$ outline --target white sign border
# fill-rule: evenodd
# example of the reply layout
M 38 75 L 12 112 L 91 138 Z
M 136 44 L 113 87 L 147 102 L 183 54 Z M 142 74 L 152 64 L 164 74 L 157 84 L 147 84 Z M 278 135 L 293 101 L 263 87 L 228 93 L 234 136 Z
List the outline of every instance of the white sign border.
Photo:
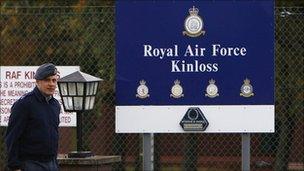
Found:
M 275 130 L 274 113 L 275 105 L 218 105 L 194 106 L 191 105 L 187 106 L 116 106 L 115 129 L 117 133 L 273 133 Z M 205 131 L 197 131 L 193 132 L 189 131 L 184 131 L 179 124 L 186 112 L 191 107 L 199 107 L 210 124 Z

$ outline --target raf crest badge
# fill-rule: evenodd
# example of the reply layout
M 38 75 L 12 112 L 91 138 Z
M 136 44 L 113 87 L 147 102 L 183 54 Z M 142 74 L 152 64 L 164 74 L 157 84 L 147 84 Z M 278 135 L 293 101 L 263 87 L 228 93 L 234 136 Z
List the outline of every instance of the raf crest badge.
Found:
M 215 84 L 215 80 L 214 79 L 210 79 L 212 80 L 209 80 L 209 84 L 206 89 L 206 93 L 205 96 L 212 98 L 217 97 L 215 96 L 219 96 L 218 92 L 218 88 Z
M 240 96 L 246 97 L 250 97 L 254 95 L 253 90 L 253 88 L 251 84 L 250 85 L 250 80 L 246 78 L 244 81 L 244 83 L 241 87 L 241 91 Z
M 190 14 L 185 20 L 184 25 L 185 31 L 183 31 L 183 35 L 186 35 L 190 37 L 197 37 L 201 35 L 201 34 L 204 35 L 205 33 L 204 29 L 203 31 L 204 24 L 202 19 L 198 14 L 199 10 L 193 6 L 193 7 L 189 9 L 189 14 Z
M 137 92 L 136 97 L 143 99 L 148 97 L 150 96 L 149 94 L 149 90 L 147 86 L 146 87 L 146 82 L 145 80 L 141 80 L 140 83 L 140 84 L 137 89 Z
M 183 91 L 183 89 L 181 85 L 180 86 L 180 82 L 179 80 L 175 80 L 174 83 L 174 84 L 171 89 L 171 92 L 170 97 L 177 98 L 183 97 L 184 96 Z

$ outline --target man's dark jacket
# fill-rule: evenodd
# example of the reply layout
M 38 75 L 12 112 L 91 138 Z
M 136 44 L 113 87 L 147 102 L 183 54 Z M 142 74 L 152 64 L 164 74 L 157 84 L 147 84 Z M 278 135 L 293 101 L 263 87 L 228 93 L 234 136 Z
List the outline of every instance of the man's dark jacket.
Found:
M 8 167 L 11 169 L 20 169 L 21 167 L 22 161 L 26 160 L 47 161 L 54 159 L 57 155 L 59 134 L 58 133 L 59 118 L 60 108 L 59 102 L 54 98 L 47 100 L 41 93 L 37 87 L 35 87 L 34 90 L 26 94 L 14 103 L 11 109 L 11 113 L 8 125 L 5 139 L 8 155 Z

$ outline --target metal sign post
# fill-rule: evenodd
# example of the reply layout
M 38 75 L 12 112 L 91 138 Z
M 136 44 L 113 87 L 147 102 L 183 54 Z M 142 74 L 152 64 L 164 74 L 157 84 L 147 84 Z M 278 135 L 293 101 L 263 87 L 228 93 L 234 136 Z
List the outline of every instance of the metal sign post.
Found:
M 250 134 L 248 133 L 243 133 L 242 136 L 242 171 L 250 171 Z
M 143 136 L 143 170 L 148 171 L 153 171 L 154 169 L 154 134 L 146 133 L 144 133 Z

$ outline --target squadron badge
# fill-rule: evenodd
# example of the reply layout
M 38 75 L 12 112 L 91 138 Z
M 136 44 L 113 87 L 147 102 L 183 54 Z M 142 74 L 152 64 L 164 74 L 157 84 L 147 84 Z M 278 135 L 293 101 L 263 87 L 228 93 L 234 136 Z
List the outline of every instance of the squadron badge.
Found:
M 142 80 L 139 82 L 140 84 L 137 89 L 137 92 L 136 97 L 143 99 L 144 99 L 150 96 L 149 94 L 149 90 L 147 86 L 146 85 L 146 81 L 144 80 Z
M 241 87 L 241 91 L 240 96 L 246 97 L 250 97 L 254 95 L 253 90 L 253 88 L 251 84 L 250 85 L 250 80 L 246 78 L 244 81 L 244 83 Z
M 215 84 L 215 80 L 214 79 L 210 79 L 212 80 L 209 80 L 209 84 L 206 88 L 206 92 L 205 96 L 212 98 L 219 96 L 218 92 L 218 88 Z
M 180 86 L 180 82 L 179 80 L 175 80 L 174 83 L 174 84 L 171 89 L 171 92 L 170 97 L 177 98 L 183 97 L 184 96 L 183 91 L 183 89 L 181 85 Z
M 190 14 L 185 20 L 184 25 L 185 31 L 183 31 L 183 35 L 186 35 L 190 37 L 197 37 L 201 35 L 201 34 L 204 35 L 205 33 L 204 29 L 203 31 L 204 24 L 202 18 L 198 15 L 199 9 L 193 6 L 193 7 L 189 9 L 189 14 Z

